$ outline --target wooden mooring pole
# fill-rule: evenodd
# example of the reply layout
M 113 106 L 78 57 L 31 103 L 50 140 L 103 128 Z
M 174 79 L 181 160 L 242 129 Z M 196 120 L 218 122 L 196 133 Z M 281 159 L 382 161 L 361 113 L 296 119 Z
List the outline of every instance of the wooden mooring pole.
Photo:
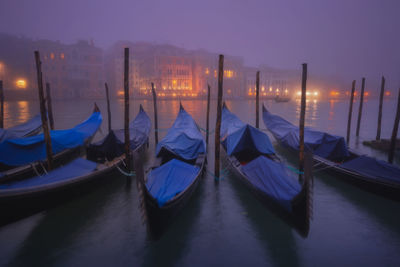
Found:
M 210 105 L 210 97 L 211 89 L 209 84 L 208 83 L 208 87 L 207 102 L 207 106 L 206 123 L 206 143 L 208 147 L 209 133 L 209 121 Z
M 304 144 L 304 126 L 305 122 L 306 100 L 306 92 L 307 70 L 307 64 L 305 63 L 303 64 L 302 65 L 302 80 L 301 107 L 299 125 L 299 172 L 300 170 L 299 178 L 301 178 L 304 171 L 304 159 L 305 161 L 304 152 L 305 147 Z
M 50 129 L 53 130 L 54 130 L 54 123 L 52 107 L 52 101 L 51 97 L 50 84 L 48 83 L 46 83 L 46 93 L 47 111 L 50 124 Z
M 259 83 L 260 75 L 260 71 L 257 71 L 256 76 L 256 128 L 259 128 Z
M 219 178 L 220 174 L 220 132 L 221 124 L 222 108 L 223 86 L 223 74 L 224 56 L 219 54 L 218 80 L 218 89 L 217 110 L 217 114 L 215 132 L 215 170 L 214 174 L 216 178 Z
M 354 98 L 355 85 L 356 81 L 354 80 L 353 79 L 352 86 L 352 87 L 350 99 L 350 104 L 348 117 L 347 130 L 347 134 L 346 138 L 347 146 L 349 146 L 350 136 L 351 127 L 352 111 L 353 104 Z
M 44 135 L 44 138 L 46 146 L 47 162 L 47 166 L 48 170 L 52 170 L 53 168 L 53 164 L 52 147 L 50 135 L 48 122 L 47 118 L 45 101 L 43 85 L 41 66 L 40 56 L 39 51 L 35 51 L 34 53 L 35 57 L 37 74 L 38 88 L 39 97 L 40 105 L 40 110 L 42 123 L 42 127 Z
M 4 128 L 4 99 L 3 86 L 3 82 L 4 81 L 0 80 L 0 128 Z
M 395 150 L 397 138 L 398 129 L 399 125 L 400 117 L 400 87 L 399 89 L 398 98 L 396 115 L 392 133 L 389 152 L 388 158 L 388 162 L 390 163 L 393 163 L 393 161 Z
M 132 171 L 132 161 L 130 145 L 129 119 L 129 48 L 125 48 L 124 51 L 124 126 L 125 144 L 125 148 L 126 164 L 128 171 Z
M 108 120 L 108 132 L 110 133 L 112 128 L 111 125 L 111 112 L 110 107 L 109 90 L 108 85 L 109 84 L 105 83 L 106 97 L 107 104 Z
M 359 137 L 360 126 L 361 122 L 362 115 L 363 103 L 364 95 L 365 83 L 365 79 L 363 76 L 362 81 L 361 92 L 360 96 L 360 100 L 358 116 L 356 132 L 356 136 Z
M 158 143 L 158 131 L 159 131 L 158 127 L 158 123 L 157 106 L 157 101 L 156 92 L 154 88 L 154 84 L 152 81 L 151 85 L 152 89 L 153 102 L 154 106 L 154 121 L 155 141 L 155 145 L 159 144 Z
M 376 140 L 379 141 L 381 137 L 381 127 L 382 113 L 382 109 L 384 93 L 385 83 L 385 79 L 383 75 L 381 81 L 381 86 L 379 102 L 378 120 L 377 131 Z

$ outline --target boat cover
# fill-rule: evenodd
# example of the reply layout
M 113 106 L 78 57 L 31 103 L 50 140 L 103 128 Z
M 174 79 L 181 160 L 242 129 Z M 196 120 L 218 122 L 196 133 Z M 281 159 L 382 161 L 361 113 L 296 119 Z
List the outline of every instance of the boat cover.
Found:
M 362 175 L 368 176 L 370 178 L 378 180 L 378 181 L 394 183 L 400 184 L 400 168 L 387 162 L 366 156 L 363 155 L 348 161 L 339 165 L 339 166 L 351 171 L 356 172 Z
M 305 148 L 312 151 L 315 155 L 332 160 L 339 160 L 349 156 L 346 143 L 343 137 L 333 135 L 323 132 L 313 130 L 309 128 L 305 128 L 304 136 Z M 299 150 L 299 128 L 280 117 L 271 113 L 263 107 L 263 119 L 266 126 L 280 143 L 292 149 Z
M 264 156 L 260 156 L 241 167 L 243 172 L 250 183 L 257 188 L 273 199 L 288 211 L 292 213 L 292 207 L 291 202 L 296 195 L 300 193 L 301 189 L 301 185 L 297 182 L 293 176 L 289 174 L 284 164 L 276 162 Z
M 6 140 L 0 144 L 0 162 L 7 165 L 12 166 L 24 165 L 36 161 L 46 159 L 46 147 L 43 133 L 35 136 L 23 138 Z M 56 130 L 50 131 L 53 154 L 56 154 L 66 149 L 73 148 L 83 145 L 86 139 L 94 135 L 100 126 L 102 119 L 101 112 L 93 112 L 91 116 L 85 121 L 71 129 L 63 130 Z
M 222 112 L 221 125 L 221 131 L 220 135 L 222 143 L 226 150 L 228 155 L 240 152 L 244 150 L 253 150 L 263 154 L 274 154 L 275 152 L 269 138 L 266 134 L 252 126 L 244 123 L 224 105 Z
M 206 152 L 206 147 L 204 139 L 192 117 L 181 107 L 177 117 L 174 123 L 167 133 L 167 134 L 158 144 L 156 150 L 157 157 L 163 148 L 169 151 L 179 157 L 186 160 L 192 160 L 197 158 L 199 154 Z
M 0 195 L 2 189 L 18 189 L 34 187 L 39 186 L 52 184 L 53 183 L 71 179 L 88 174 L 94 171 L 97 167 L 97 163 L 81 158 L 78 158 L 59 168 L 53 170 L 42 176 L 37 176 L 30 178 L 10 183 L 4 184 L 0 184 Z
M 40 115 L 36 115 L 36 116 L 32 118 L 26 122 L 6 129 L 0 128 L 0 143 L 8 139 L 10 139 L 21 138 L 29 135 L 35 132 L 40 129 L 42 124 Z
M 179 193 L 183 191 L 191 184 L 198 174 L 200 170 L 200 168 L 177 159 L 173 159 L 165 164 L 157 168 L 152 170 L 148 175 L 147 179 L 146 186 L 151 195 L 157 200 L 159 207 L 163 207 L 166 203 Z
M 118 130 L 112 130 L 106 137 L 99 141 L 93 144 L 90 144 L 87 150 L 88 159 L 95 160 L 112 160 L 117 157 L 121 156 L 125 152 L 124 147 L 124 129 Z M 130 144 L 131 150 L 134 150 L 141 145 L 147 141 L 151 127 L 151 123 L 150 119 L 146 113 L 140 105 L 140 110 L 138 114 L 135 119 L 131 122 L 129 126 L 130 130 Z

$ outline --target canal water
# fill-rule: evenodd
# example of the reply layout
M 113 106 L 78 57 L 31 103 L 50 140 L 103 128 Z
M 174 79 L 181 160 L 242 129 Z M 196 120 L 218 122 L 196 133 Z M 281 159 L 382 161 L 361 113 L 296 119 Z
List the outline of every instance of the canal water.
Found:
M 140 212 L 136 183 L 127 184 L 124 176 L 109 177 L 107 182 L 98 186 L 88 193 L 50 210 L 45 211 L 4 227 L 0 228 L 0 266 L 400 266 L 400 204 L 361 190 L 322 172 L 315 174 L 313 201 L 313 218 L 308 237 L 304 238 L 268 210 L 244 187 L 240 184 L 233 173 L 228 170 L 219 183 L 215 183 L 213 176 L 206 174 L 189 203 L 159 240 L 153 240 L 147 231 Z M 333 100 L 327 101 L 310 100 L 307 104 L 306 125 L 335 134 L 345 136 L 347 123 L 348 101 Z M 364 111 L 359 140 L 354 136 L 359 102 L 355 102 L 350 146 L 360 152 L 386 160 L 386 155 L 363 146 L 361 141 L 375 138 L 376 132 L 378 101 L 368 99 L 364 104 Z M 69 128 L 80 122 L 91 114 L 93 101 L 86 100 L 54 101 L 53 105 L 56 129 Z M 39 109 L 37 102 L 16 101 L 5 103 L 5 123 L 6 127 L 22 122 L 37 114 Z M 179 108 L 179 101 L 158 101 L 160 137 L 164 136 L 174 120 Z M 264 102 L 270 110 L 297 124 L 300 111 L 300 101 L 293 100 L 286 103 Z M 227 106 L 244 121 L 255 125 L 255 101 L 244 100 L 240 101 L 227 101 Z M 191 101 L 185 100 L 182 105 L 195 119 L 201 128 L 205 128 L 206 101 L 200 100 Z M 392 98 L 384 101 L 382 135 L 385 139 L 391 135 L 396 104 Z M 112 128 L 123 128 L 123 100 L 114 100 L 112 104 Z M 131 119 L 135 116 L 141 103 L 153 119 L 152 101 L 131 101 Z M 96 101 L 103 113 L 104 121 L 96 139 L 105 136 L 107 126 L 106 101 Z M 210 135 L 210 148 L 208 154 L 208 170 L 214 170 L 214 135 Z M 151 133 L 150 146 L 145 158 L 146 166 L 150 166 L 154 148 L 154 129 Z M 290 165 L 295 166 L 294 156 L 276 147 L 279 155 Z M 215 127 L 216 102 L 212 101 L 210 129 Z M 221 168 L 226 169 L 227 164 L 223 159 Z M 265 128 L 264 122 L 260 121 L 261 128 Z M 400 164 L 397 156 L 395 164 Z

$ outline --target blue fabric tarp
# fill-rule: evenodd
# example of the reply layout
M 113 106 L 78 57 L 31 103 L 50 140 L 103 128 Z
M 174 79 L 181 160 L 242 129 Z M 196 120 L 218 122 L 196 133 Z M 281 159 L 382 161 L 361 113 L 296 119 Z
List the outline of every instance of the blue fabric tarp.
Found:
M 339 160 L 348 157 L 349 155 L 346 143 L 343 137 L 328 134 L 328 133 L 317 131 L 307 128 L 305 128 L 304 139 L 306 149 L 311 150 L 315 155 L 332 160 Z M 271 113 L 263 108 L 263 119 L 266 126 L 280 143 L 292 149 L 299 150 L 299 128 L 280 117 Z
M 88 146 L 87 153 L 89 159 L 104 159 L 111 160 L 123 154 L 124 152 L 124 132 L 123 128 L 118 130 L 112 130 L 106 137 L 99 141 Z M 130 145 L 132 151 L 147 141 L 148 137 L 151 127 L 151 123 L 150 119 L 146 113 L 141 107 L 139 112 L 135 119 L 129 124 L 130 130 Z
M 46 147 L 43 134 L 24 138 L 7 140 L 1 143 L 0 144 L 0 162 L 10 166 L 17 166 L 31 163 L 32 162 L 46 159 Z M 86 139 L 94 135 L 100 126 L 102 119 L 100 112 L 94 112 L 87 120 L 71 129 L 65 130 L 56 130 L 50 131 L 52 148 L 53 154 L 56 154 L 66 149 L 73 148 L 83 145 Z
M 362 175 L 365 175 L 373 179 L 384 182 L 388 182 L 400 184 L 400 168 L 394 165 L 387 163 L 387 162 L 366 156 L 360 156 L 356 158 L 348 161 L 340 165 L 342 167 L 346 169 L 351 171 L 356 172 Z
M 286 167 L 281 163 L 276 162 L 264 156 L 260 156 L 243 166 L 242 165 L 242 170 L 246 176 L 249 182 L 250 182 L 257 188 L 273 199 L 288 211 L 291 212 L 292 208 L 291 202 L 296 195 L 301 191 L 301 186 L 288 172 Z
M 37 186 L 46 185 L 65 180 L 85 175 L 90 173 L 96 169 L 97 163 L 83 159 L 84 158 L 79 158 L 74 160 L 66 165 L 51 171 L 47 174 L 42 176 L 38 176 L 27 179 L 6 184 L 1 184 L 0 189 L 16 189 L 27 188 Z
M 41 128 L 41 119 L 40 115 L 36 115 L 36 116 L 27 121 L 27 122 L 5 129 L 0 128 L 0 143 L 6 140 L 10 139 L 21 138 L 26 136 L 36 131 Z
M 200 168 L 176 159 L 173 159 L 165 164 L 153 170 L 148 174 L 146 186 L 151 195 L 157 200 L 159 207 L 161 207 L 176 195 L 185 190 L 193 181 L 198 174 L 200 170 Z
M 177 117 L 173 125 L 169 130 L 167 134 L 158 144 L 156 150 L 156 155 L 158 156 L 163 147 L 164 148 L 179 157 L 186 160 L 192 160 L 197 158 L 199 154 L 205 153 L 206 149 L 205 141 L 196 124 L 192 117 L 182 108 L 181 108 Z
M 221 128 L 221 134 L 222 144 L 225 148 L 228 155 L 240 152 L 244 150 L 251 150 L 256 151 L 263 154 L 274 154 L 275 152 L 269 138 L 266 134 L 250 125 L 244 123 L 235 115 L 231 112 L 224 106 L 222 111 Z

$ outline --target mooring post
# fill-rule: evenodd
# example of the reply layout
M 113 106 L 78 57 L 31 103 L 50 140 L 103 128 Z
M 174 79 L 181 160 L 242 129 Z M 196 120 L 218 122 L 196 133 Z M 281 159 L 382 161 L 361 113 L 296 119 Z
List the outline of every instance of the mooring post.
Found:
M 380 97 L 379 101 L 379 105 L 378 120 L 377 131 L 376 140 L 379 141 L 380 139 L 381 133 L 381 129 L 382 111 L 383 100 L 384 94 L 385 80 L 384 76 L 382 76 L 381 83 Z
M 355 85 L 356 81 L 354 80 L 353 79 L 352 86 L 352 87 L 350 99 L 350 104 L 348 117 L 347 130 L 347 134 L 346 138 L 347 146 L 349 146 L 350 136 L 351 125 L 352 111 L 353 104 L 354 98 Z
M 358 138 L 359 136 L 360 127 L 362 115 L 363 102 L 364 96 L 365 83 L 365 79 L 363 76 L 362 81 L 361 92 L 360 97 L 360 101 L 359 108 L 357 124 L 356 135 Z
M 0 80 L 0 128 L 4 128 L 4 99 L 3 86 L 3 82 L 4 81 Z
M 52 102 L 50 88 L 50 84 L 48 83 L 46 83 L 46 93 L 47 111 L 50 124 L 50 129 L 53 130 L 54 130 L 54 123 L 52 107 Z
M 221 124 L 222 108 L 223 86 L 223 71 L 224 57 L 223 55 L 219 55 L 219 59 L 218 78 L 218 89 L 217 110 L 217 114 L 215 132 L 215 171 L 214 173 L 216 178 L 219 178 L 220 174 L 220 130 Z
M 300 172 L 299 176 L 300 180 L 304 171 L 304 159 L 305 161 L 304 152 L 304 126 L 305 122 L 306 100 L 306 92 L 307 70 L 307 64 L 303 62 L 302 67 L 302 79 L 301 108 L 299 124 L 299 172 Z
M 153 102 L 154 108 L 154 119 L 155 141 L 155 145 L 159 144 L 158 143 L 158 131 L 159 131 L 158 127 L 158 123 L 157 106 L 157 101 L 156 92 L 154 87 L 154 83 L 152 81 L 151 85 L 152 89 Z
M 110 133 L 112 128 L 111 127 L 111 112 L 110 107 L 109 90 L 108 85 L 109 84 L 105 83 L 106 96 L 107 104 L 108 120 L 108 132 Z
M 132 161 L 130 145 L 129 119 L 129 48 L 125 48 L 124 51 L 124 124 L 125 146 L 125 150 L 126 162 L 127 168 L 129 172 L 132 171 Z
M 393 163 L 394 154 L 396 146 L 398 129 L 399 125 L 400 115 L 400 87 L 399 89 L 398 98 L 396 115 L 394 124 L 391 138 L 390 147 L 388 158 L 389 163 Z
M 256 76 L 256 128 L 259 128 L 259 83 L 260 75 L 260 71 L 257 71 Z
M 208 147 L 209 131 L 209 121 L 210 105 L 210 95 L 211 91 L 210 86 L 208 83 L 208 87 L 207 102 L 207 107 L 206 124 L 206 143 Z
M 52 147 L 50 135 L 48 122 L 46 112 L 44 93 L 42 76 L 41 65 L 39 50 L 34 52 L 35 57 L 37 74 L 38 87 L 40 106 L 40 110 L 42 123 L 42 127 L 44 135 L 44 138 L 46 146 L 47 162 L 47 166 L 48 170 L 52 170 L 53 168 L 53 164 Z

